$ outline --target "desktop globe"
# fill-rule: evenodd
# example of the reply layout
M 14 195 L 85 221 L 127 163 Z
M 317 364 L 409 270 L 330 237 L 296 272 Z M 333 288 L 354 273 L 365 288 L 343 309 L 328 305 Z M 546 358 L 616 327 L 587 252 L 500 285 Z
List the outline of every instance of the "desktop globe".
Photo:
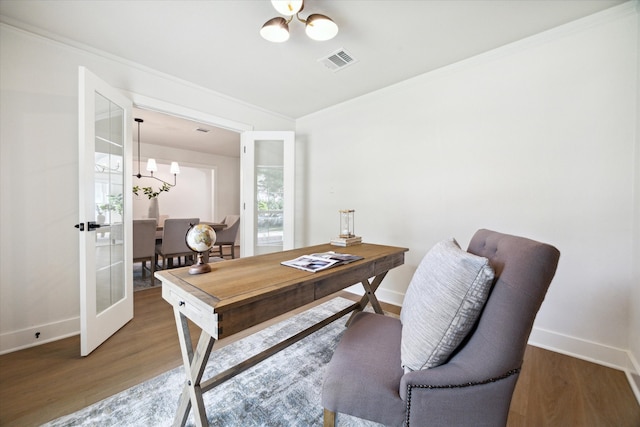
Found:
M 211 226 L 204 224 L 198 224 L 191 227 L 186 234 L 186 244 L 192 251 L 200 253 L 210 250 L 216 239 L 216 235 L 214 230 Z
M 203 262 L 202 258 L 202 254 L 209 251 L 216 241 L 216 235 L 214 230 L 211 226 L 204 224 L 198 224 L 192 226 L 187 232 L 185 238 L 186 244 L 192 251 L 197 252 L 197 262 L 189 270 L 189 274 L 199 274 L 209 272 L 211 271 L 211 267 Z

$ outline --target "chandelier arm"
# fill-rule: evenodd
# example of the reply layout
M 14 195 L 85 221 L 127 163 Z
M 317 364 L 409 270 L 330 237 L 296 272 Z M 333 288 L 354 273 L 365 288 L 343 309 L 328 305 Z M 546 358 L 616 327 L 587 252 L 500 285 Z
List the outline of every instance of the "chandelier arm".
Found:
M 299 12 L 295 15 L 298 20 L 299 21 L 304 24 L 306 25 L 307 24 L 307 20 L 300 18 L 299 13 Z M 292 15 L 291 20 L 293 17 Z
M 153 178 L 157 180 L 170 187 L 174 187 L 176 185 L 177 181 L 177 176 L 178 175 L 174 174 L 174 183 L 172 184 L 166 181 L 151 175 L 151 178 Z
M 135 174 L 134 176 L 140 178 L 152 178 L 163 183 L 170 187 L 172 187 L 176 186 L 177 182 L 177 174 L 173 174 L 174 178 L 174 183 L 172 184 L 155 176 L 152 175 L 154 174 L 148 175 Z

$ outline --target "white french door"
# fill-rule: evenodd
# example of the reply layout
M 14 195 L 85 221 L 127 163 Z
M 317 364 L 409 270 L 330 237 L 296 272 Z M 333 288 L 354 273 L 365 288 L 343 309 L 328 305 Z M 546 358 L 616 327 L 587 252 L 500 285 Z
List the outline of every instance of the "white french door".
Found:
M 79 225 L 80 273 L 81 355 L 86 356 L 133 318 L 132 247 L 132 211 L 130 203 L 132 199 L 131 145 L 132 101 L 83 67 L 79 68 Z
M 290 249 L 294 248 L 294 226 L 295 136 L 293 131 L 248 131 L 241 134 L 241 201 L 242 205 L 241 236 L 241 256 L 257 255 Z

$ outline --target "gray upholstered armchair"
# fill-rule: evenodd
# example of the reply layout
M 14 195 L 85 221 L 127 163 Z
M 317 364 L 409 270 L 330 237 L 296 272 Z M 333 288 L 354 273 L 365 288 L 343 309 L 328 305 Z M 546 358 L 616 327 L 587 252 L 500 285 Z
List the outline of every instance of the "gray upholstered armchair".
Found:
M 217 256 L 224 259 L 223 246 L 230 246 L 230 255 L 233 260 L 235 257 L 235 243 L 239 229 L 240 223 L 240 215 L 226 215 L 222 222 L 228 226 L 220 231 L 216 232 L 216 240 L 214 246 L 211 251 L 210 255 Z M 217 246 L 217 250 L 213 249 Z
M 487 293 L 478 310 L 478 319 L 471 322 L 469 332 L 460 337 L 460 341 L 445 359 L 416 369 L 409 367 L 411 356 L 406 341 L 417 319 L 403 312 L 413 307 L 428 311 L 429 307 L 420 305 L 420 293 L 412 292 L 411 287 L 420 287 L 425 272 L 420 270 L 429 253 L 418 268 L 407 291 L 400 319 L 364 312 L 354 317 L 337 348 L 326 372 L 322 395 L 322 403 L 325 409 L 325 426 L 335 424 L 335 413 L 343 413 L 381 423 L 388 426 L 502 426 L 506 424 L 512 395 L 519 375 L 527 342 L 536 315 L 556 270 L 560 252 L 552 246 L 527 239 L 480 229 L 472 239 L 466 253 L 479 256 L 481 271 L 489 271 Z

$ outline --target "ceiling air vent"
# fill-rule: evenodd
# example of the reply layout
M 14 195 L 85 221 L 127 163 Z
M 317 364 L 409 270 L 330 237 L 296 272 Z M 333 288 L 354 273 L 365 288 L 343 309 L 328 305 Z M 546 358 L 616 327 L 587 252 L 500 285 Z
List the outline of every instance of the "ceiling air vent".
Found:
M 339 70 L 343 69 L 357 62 L 355 58 L 343 49 L 339 49 L 338 51 L 332 53 L 326 57 L 318 59 L 318 62 L 320 62 L 328 68 L 335 72 Z

